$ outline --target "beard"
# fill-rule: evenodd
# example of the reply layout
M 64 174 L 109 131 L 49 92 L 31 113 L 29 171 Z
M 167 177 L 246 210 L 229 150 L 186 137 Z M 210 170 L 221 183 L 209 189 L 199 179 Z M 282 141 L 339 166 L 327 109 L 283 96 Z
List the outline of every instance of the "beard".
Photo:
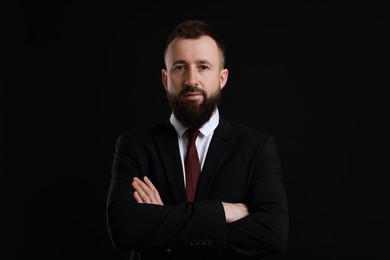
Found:
M 177 96 L 167 92 L 167 99 L 170 106 L 175 116 L 181 123 L 190 128 L 200 128 L 210 119 L 218 104 L 220 100 L 221 95 L 221 91 L 219 90 L 214 94 L 207 98 L 207 93 L 203 90 L 193 86 L 188 86 L 181 91 Z M 186 100 L 182 97 L 189 92 L 196 92 L 201 93 L 203 97 L 203 101 L 201 104 L 197 104 L 197 101 Z

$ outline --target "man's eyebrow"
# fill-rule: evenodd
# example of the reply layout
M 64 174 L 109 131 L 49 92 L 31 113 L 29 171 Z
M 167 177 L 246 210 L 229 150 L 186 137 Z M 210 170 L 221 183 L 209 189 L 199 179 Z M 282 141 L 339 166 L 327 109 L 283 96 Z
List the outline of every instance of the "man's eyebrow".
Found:
M 213 64 L 209 61 L 204 59 L 199 59 L 194 62 L 197 64 L 207 64 L 211 66 Z M 173 62 L 172 65 L 173 66 L 179 64 L 187 64 L 189 63 L 184 60 L 177 60 Z
M 198 64 L 203 64 L 204 65 L 205 64 L 210 66 L 211 67 L 214 65 L 208 60 L 202 59 L 200 59 L 195 62 Z
M 172 65 L 173 66 L 174 65 L 181 64 L 185 64 L 187 63 L 183 60 L 177 60 L 173 62 Z

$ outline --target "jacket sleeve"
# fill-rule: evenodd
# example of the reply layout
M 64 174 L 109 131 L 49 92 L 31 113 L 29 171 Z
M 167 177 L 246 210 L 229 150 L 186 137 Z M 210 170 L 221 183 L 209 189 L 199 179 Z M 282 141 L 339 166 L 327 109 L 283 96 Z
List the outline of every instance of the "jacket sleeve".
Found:
M 164 205 L 138 204 L 133 197 L 133 190 L 131 183 L 134 176 L 139 177 L 145 175 L 139 171 L 139 161 L 131 143 L 125 136 L 119 136 L 114 157 L 110 186 L 108 192 L 106 209 L 108 230 L 111 239 L 114 246 L 121 249 L 134 250 L 147 250 L 158 251 L 190 249 L 195 247 L 214 248 L 226 247 L 226 228 L 225 217 L 221 201 L 216 200 L 202 201 L 172 205 Z
M 246 204 L 249 208 L 250 212 L 248 216 L 228 225 L 227 228 L 227 247 L 242 256 L 263 256 L 282 253 L 287 246 L 289 223 L 287 199 L 282 180 L 282 170 L 275 140 L 271 135 L 258 146 L 255 162 L 253 166 L 251 177 L 251 182 Z

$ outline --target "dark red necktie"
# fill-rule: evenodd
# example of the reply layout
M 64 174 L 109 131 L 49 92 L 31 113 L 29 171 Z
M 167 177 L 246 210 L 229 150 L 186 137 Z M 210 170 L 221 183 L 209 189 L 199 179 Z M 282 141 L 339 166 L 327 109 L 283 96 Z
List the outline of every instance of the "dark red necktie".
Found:
M 186 186 L 187 201 L 194 201 L 197 185 L 200 173 L 200 164 L 196 147 L 195 142 L 197 137 L 199 133 L 199 129 L 189 129 L 187 131 L 188 137 L 188 141 L 187 152 L 184 163 L 185 163 Z

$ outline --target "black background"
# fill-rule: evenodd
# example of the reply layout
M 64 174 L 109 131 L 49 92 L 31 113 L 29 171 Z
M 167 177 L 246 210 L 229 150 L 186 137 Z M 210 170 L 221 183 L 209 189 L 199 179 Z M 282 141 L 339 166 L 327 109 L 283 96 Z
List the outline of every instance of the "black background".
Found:
M 187 18 L 204 19 L 212 25 L 224 39 L 227 47 L 227 66 L 230 70 L 229 81 L 223 91 L 220 111 L 224 117 L 272 134 L 277 138 L 284 169 L 284 180 L 289 199 L 291 226 L 287 252 L 271 259 L 380 259 L 389 244 L 389 211 L 387 185 L 384 175 L 389 173 L 386 162 L 383 125 L 389 120 L 385 108 L 385 91 L 388 86 L 388 39 L 387 12 L 384 4 L 350 1 L 200 1 L 191 2 L 169 1 L 159 3 L 127 1 L 20 1 L 17 16 L 21 20 L 20 84 L 6 99 L 0 99 L 7 114 L 11 126 L 17 126 L 18 135 L 8 143 L 14 152 L 6 154 L 14 159 L 11 174 L 17 177 L 17 187 L 23 190 L 23 198 L 16 208 L 22 208 L 22 238 L 18 251 L 22 259 L 128 259 L 128 255 L 113 248 L 107 233 L 105 215 L 105 202 L 110 180 L 110 172 L 116 138 L 123 132 L 158 122 L 169 114 L 160 75 L 163 64 L 162 50 L 166 34 L 179 22 Z

